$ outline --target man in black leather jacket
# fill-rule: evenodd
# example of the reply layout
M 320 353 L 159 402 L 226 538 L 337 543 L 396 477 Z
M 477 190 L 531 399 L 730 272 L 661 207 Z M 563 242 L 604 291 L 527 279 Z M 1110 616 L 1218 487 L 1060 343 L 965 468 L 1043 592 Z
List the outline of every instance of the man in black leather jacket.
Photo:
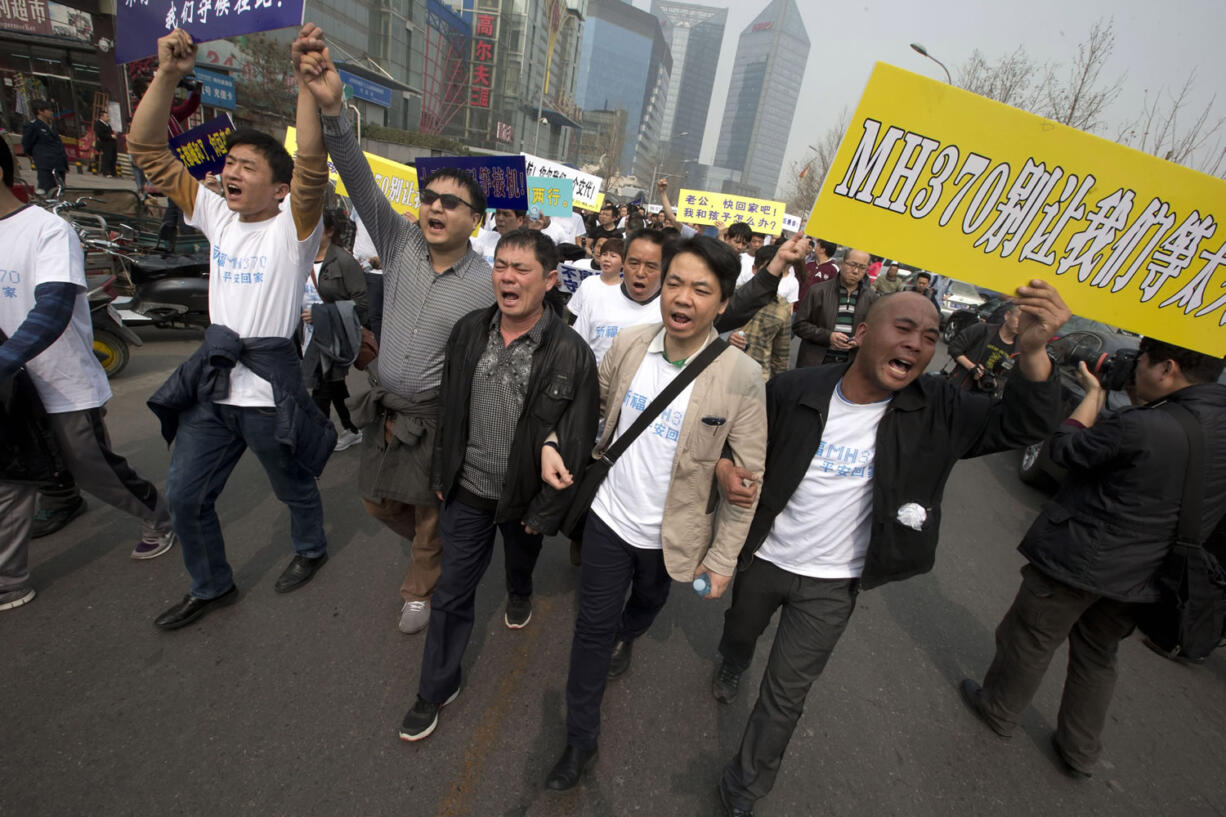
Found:
M 1028 559 L 1016 599 L 996 631 L 996 654 L 981 686 L 969 678 L 961 682 L 961 693 L 968 706 L 998 735 L 1009 738 L 1037 689 L 1056 650 L 1066 639 L 1069 644 L 1069 667 L 1052 744 L 1063 770 L 1072 777 L 1089 777 L 1101 751 L 1100 738 L 1115 684 L 1118 643 L 1134 629 L 1130 606 L 1160 599 L 1154 579 L 1175 538 L 1189 453 L 1189 438 L 1173 414 L 1172 404 L 1189 409 L 1203 430 L 1205 471 L 1201 526 L 1202 541 L 1220 524 L 1226 512 L 1226 386 L 1217 383 L 1224 361 L 1151 339 L 1143 339 L 1136 367 L 1134 407 L 1098 418 L 1105 394 L 1086 370 L 1081 373 L 1087 396 L 1052 439 L 1050 459 L 1069 471 L 1063 486 L 1029 529 L 1018 550 Z
M 575 489 L 558 490 L 541 483 L 540 451 L 548 435 L 556 430 L 559 450 L 567 462 L 581 462 L 588 455 L 596 432 L 599 396 L 595 360 L 585 341 L 543 304 L 546 292 L 557 284 L 557 252 L 552 240 L 537 231 L 520 229 L 503 236 L 496 247 L 493 274 L 495 306 L 471 312 L 457 322 L 447 343 L 440 393 L 441 407 L 431 481 L 441 500 L 442 571 L 434 592 L 416 702 L 404 719 L 399 735 L 406 741 L 422 740 L 436 728 L 438 710 L 459 693 L 461 661 L 473 628 L 475 590 L 491 559 L 496 530 L 501 532 L 505 550 L 508 599 L 504 621 L 509 629 L 524 628 L 531 616 L 532 573 L 542 545 L 542 535 L 556 532 Z

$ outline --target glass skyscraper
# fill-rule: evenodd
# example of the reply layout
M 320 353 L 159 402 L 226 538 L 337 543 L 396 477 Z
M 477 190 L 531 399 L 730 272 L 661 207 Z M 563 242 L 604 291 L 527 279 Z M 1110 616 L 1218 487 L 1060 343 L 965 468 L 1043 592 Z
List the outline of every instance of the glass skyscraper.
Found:
M 811 44 L 794 0 L 772 0 L 741 34 L 716 153 L 715 166 L 732 172 L 732 180 L 724 191 L 774 198 Z
M 673 61 L 662 125 L 662 140 L 666 141 L 670 168 L 681 171 L 686 177 L 699 159 L 725 29 L 727 10 L 671 0 L 652 0 L 651 12 L 661 21 L 665 38 L 671 49 Z

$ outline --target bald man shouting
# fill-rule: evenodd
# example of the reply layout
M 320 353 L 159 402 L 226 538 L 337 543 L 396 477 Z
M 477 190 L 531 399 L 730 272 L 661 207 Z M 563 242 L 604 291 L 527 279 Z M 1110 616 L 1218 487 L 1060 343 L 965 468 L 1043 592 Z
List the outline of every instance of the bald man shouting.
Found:
M 779 607 L 780 619 L 759 694 L 736 755 L 725 766 L 718 792 L 728 815 L 752 815 L 754 803 L 770 791 L 809 690 L 845 628 L 860 591 L 927 572 L 933 567 L 944 485 L 956 460 L 1024 446 L 1046 438 L 1059 423 L 1060 385 L 1046 350 L 1047 339 L 1071 314 L 1054 288 L 1038 280 L 1016 290 L 1022 314 L 1017 341 L 1019 375 L 1009 380 L 1002 401 L 962 390 L 935 375 L 923 376 L 939 337 L 939 314 L 930 299 L 906 291 L 880 297 L 855 329 L 851 343 L 859 350 L 851 362 L 798 369 L 778 375 L 767 384 L 768 447 L 761 499 L 740 558 L 720 645 L 722 660 L 712 686 L 716 699 L 727 704 L 736 696 L 740 676 L 751 662 L 756 641 Z

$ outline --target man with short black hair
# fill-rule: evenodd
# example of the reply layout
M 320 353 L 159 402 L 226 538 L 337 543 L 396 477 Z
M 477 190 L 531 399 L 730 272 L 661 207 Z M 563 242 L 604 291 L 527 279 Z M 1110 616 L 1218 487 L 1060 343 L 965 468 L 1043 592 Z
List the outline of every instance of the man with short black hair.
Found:
M 746 222 L 735 222 L 727 227 L 723 236 L 724 240 L 739 256 L 747 252 L 752 240 L 753 234 L 752 228 Z
M 287 593 L 307 583 L 327 560 L 322 507 L 316 481 L 336 443 L 336 431 L 311 400 L 303 382 L 298 351 L 292 339 L 300 323 L 302 293 L 319 245 L 327 166 L 314 103 L 298 74 L 298 158 L 292 159 L 278 139 L 245 128 L 230 134 L 219 196 L 196 181 L 169 149 L 165 128 L 176 86 L 195 66 L 197 44 L 185 30 L 176 29 L 158 40 L 158 68 L 131 122 L 129 149 L 150 180 L 181 208 L 189 225 L 199 228 L 210 240 L 209 326 L 203 344 L 148 401 L 168 441 L 175 440 L 167 480 L 168 500 L 192 584 L 184 600 L 155 619 L 155 626 L 168 630 L 186 626 L 213 609 L 238 599 L 214 502 L 248 446 L 258 457 L 278 498 L 289 507 L 294 557 L 277 580 L 274 590 Z
M 1221 359 L 1144 337 L 1135 364 L 1133 407 L 1102 415 L 1106 393 L 1082 363 L 1078 371 L 1086 396 L 1049 442 L 1049 457 L 1069 472 L 1054 499 L 1046 504 L 1018 547 L 1028 562 L 1015 600 L 995 631 L 996 652 L 981 686 L 969 677 L 959 685 L 964 702 L 999 737 L 1010 738 L 1037 690 L 1056 651 L 1068 641 L 1068 665 L 1052 744 L 1061 769 L 1072 778 L 1089 778 L 1102 750 L 1101 738 L 1115 686 L 1118 643 L 1135 629 L 1134 609 L 1161 599 L 1158 575 L 1180 531 L 1180 508 L 1193 499 L 1183 493 L 1193 446 L 1202 450 L 1204 470 L 1194 478 L 1202 497 L 1200 516 L 1193 521 L 1202 546 L 1226 519 L 1226 387 L 1218 382 L 1224 367 Z M 1178 418 L 1181 413 L 1198 433 L 1193 440 Z
M 849 249 L 836 277 L 812 287 L 797 308 L 792 332 L 802 339 L 797 360 L 797 368 L 848 361 L 856 351 L 855 328 L 863 321 L 876 297 L 866 276 L 870 257 L 866 251 Z
M 839 265 L 832 259 L 838 248 L 837 244 L 829 241 L 819 239 L 814 243 L 813 259 L 805 264 L 803 278 L 800 282 L 799 301 L 802 302 L 810 289 L 815 285 L 828 280 L 837 276 L 839 272 Z
M 629 443 L 595 494 L 583 534 L 581 587 L 567 683 L 567 746 L 547 778 L 546 787 L 559 791 L 573 788 L 596 754 L 601 703 L 608 679 L 621 675 L 629 666 L 633 641 L 644 634 L 666 602 L 672 580 L 689 582 L 705 574 L 710 586 L 708 598 L 719 598 L 727 586 L 753 510 L 732 505 L 713 488 L 715 462 L 726 445 L 739 468 L 760 476 L 766 428 L 762 381 L 757 365 L 737 351 L 726 347 L 672 401 L 655 422 Z M 649 406 L 718 335 L 713 325 L 732 297 L 740 266 L 730 246 L 700 235 L 666 247 L 659 322 L 620 332 L 600 365 L 600 402 L 604 429 L 591 457 L 603 456 L 617 437 L 624 435 Z M 558 489 L 571 485 L 571 474 L 587 457 L 542 450 L 542 479 Z
M 319 27 L 310 26 L 294 45 L 307 63 L 308 86 L 320 109 L 326 148 L 378 251 L 384 271 L 384 314 L 379 356 L 367 371 L 373 386 L 353 406 L 353 419 L 363 430 L 364 439 L 358 487 L 365 511 L 412 544 L 411 565 L 400 586 L 402 604 L 397 627 L 407 635 L 424 630 L 430 619 L 430 600 L 441 570 L 440 505 L 430 484 L 440 403 L 439 398 L 446 342 L 457 321 L 468 313 L 494 304 L 489 266 L 468 239 L 485 215 L 486 198 L 477 182 L 465 170 L 443 169 L 421 181 L 421 203 L 416 223 L 394 211 L 373 176 L 344 111 L 343 85 Z M 504 211 L 501 226 L 512 228 L 521 217 L 517 211 Z
M 922 295 L 939 308 L 936 299 L 935 292 L 931 287 L 932 274 L 926 271 L 920 270 L 914 275 L 913 282 L 904 290 L 918 293 Z
M 1013 366 L 1020 315 L 1020 307 L 1015 303 L 1008 303 L 1003 309 L 1003 320 L 998 323 L 976 323 L 968 326 L 950 341 L 948 351 L 955 367 L 950 376 L 950 381 L 964 388 L 996 393 L 1001 383 Z
M 552 241 L 537 231 L 519 230 L 500 239 L 492 276 L 497 305 L 470 313 L 456 323 L 448 341 L 441 386 L 441 407 L 431 480 L 441 502 L 442 567 L 433 599 L 416 701 L 405 716 L 399 734 L 404 741 L 419 741 L 434 732 L 440 709 L 460 692 L 462 659 L 472 633 L 476 589 L 490 561 L 496 532 L 501 534 L 505 553 L 507 601 L 503 622 L 510 629 L 523 629 L 532 617 L 532 574 L 544 536 L 557 532 L 574 490 L 540 483 L 542 446 L 551 433 L 560 454 L 575 463 L 585 456 L 595 432 L 599 401 L 595 362 L 581 338 L 545 307 L 546 292 L 557 284 L 557 253 Z

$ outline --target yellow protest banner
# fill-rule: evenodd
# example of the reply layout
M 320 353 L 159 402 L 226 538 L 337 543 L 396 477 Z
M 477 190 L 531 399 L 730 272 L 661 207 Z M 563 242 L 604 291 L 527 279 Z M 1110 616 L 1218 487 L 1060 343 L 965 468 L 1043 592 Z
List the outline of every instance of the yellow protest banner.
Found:
M 878 62 L 809 217 L 805 232 L 1006 293 L 1032 277 L 1052 281 L 1075 313 L 1215 356 L 1226 355 L 1226 244 L 1216 221 L 1226 209 L 1226 182 L 930 79 Z
M 420 203 L 416 169 L 412 166 L 403 164 L 369 153 L 364 152 L 376 182 L 395 210 L 399 213 L 411 212 L 416 218 Z M 334 166 L 329 158 L 329 174 L 338 195 L 347 196 L 345 189 Z M 296 149 L 296 128 L 288 127 L 284 143 L 286 148 L 292 155 Z
M 574 202 L 574 206 L 580 209 L 592 212 L 598 212 L 603 207 L 605 199 L 605 192 L 600 192 L 596 194 L 594 204 L 590 204 L 579 198 L 575 198 Z
M 705 224 L 745 222 L 756 232 L 778 236 L 783 229 L 785 206 L 782 202 L 697 190 L 683 189 L 678 192 L 677 205 L 674 212 L 678 221 L 695 224 Z

